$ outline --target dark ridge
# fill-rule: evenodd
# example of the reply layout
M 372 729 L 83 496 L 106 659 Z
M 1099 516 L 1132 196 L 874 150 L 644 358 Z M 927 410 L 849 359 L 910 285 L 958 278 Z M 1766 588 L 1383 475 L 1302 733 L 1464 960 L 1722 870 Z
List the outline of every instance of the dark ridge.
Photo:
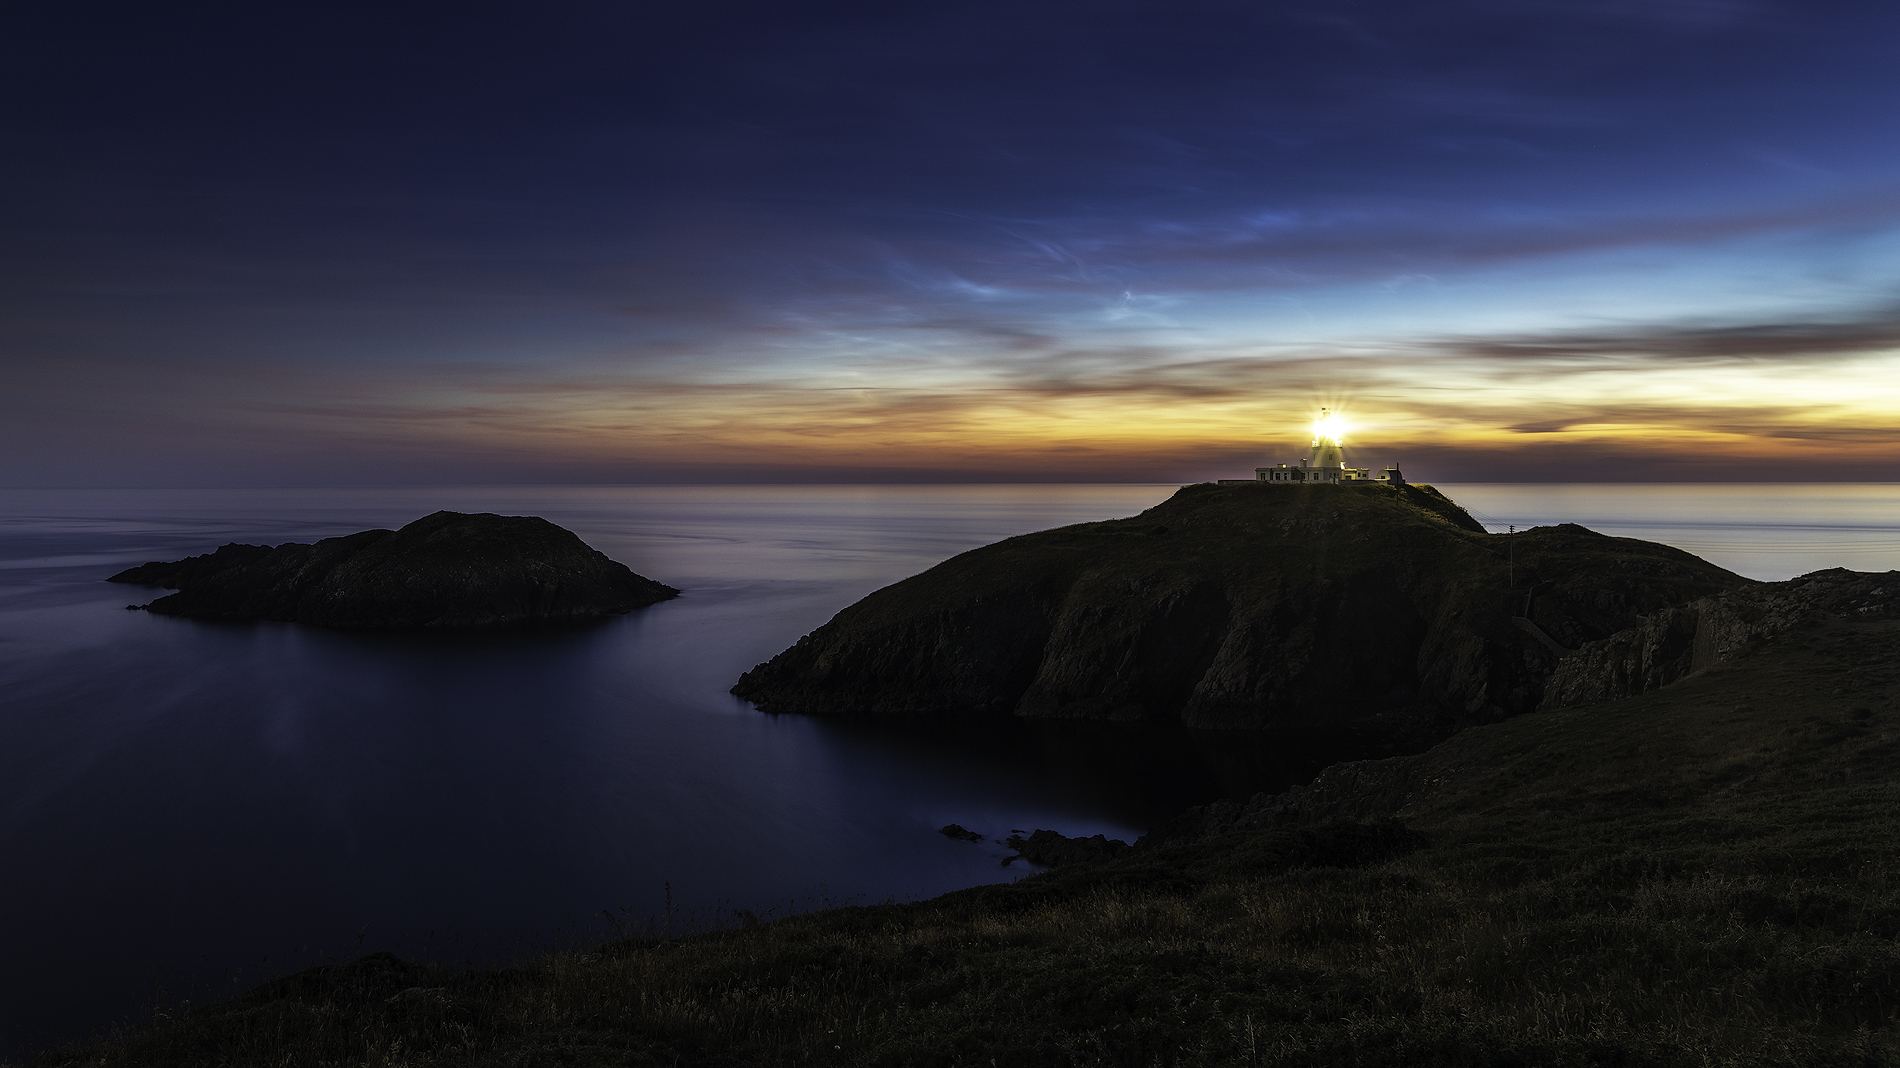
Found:
M 1572 524 L 1494 536 L 1431 486 L 1368 484 L 1298 487 L 1196 484 L 1134 518 L 1062 527 L 978 548 L 868 596 L 740 679 L 732 691 L 765 711 L 858 717 L 1022 716 L 1122 721 L 1175 718 L 1194 728 L 1243 728 L 1337 736 L 1336 755 L 1415 751 L 1461 727 L 1535 709 L 1562 651 L 1626 630 L 1653 612 L 1750 581 L 1674 548 L 1595 533 Z
M 153 562 L 113 575 L 108 581 L 167 587 L 180 591 L 143 607 L 157 614 L 230 622 L 287 621 L 339 628 L 444 628 L 573 623 L 604 618 L 677 596 L 677 590 L 639 575 L 588 546 L 572 533 L 543 519 L 440 511 L 393 531 L 377 529 L 309 544 L 289 543 L 272 548 L 231 544 L 210 554 L 169 563 Z
M 229 543 L 211 553 L 172 562 L 155 561 L 121 571 L 105 581 L 180 590 L 209 576 L 241 565 L 256 562 L 274 550 L 269 546 Z

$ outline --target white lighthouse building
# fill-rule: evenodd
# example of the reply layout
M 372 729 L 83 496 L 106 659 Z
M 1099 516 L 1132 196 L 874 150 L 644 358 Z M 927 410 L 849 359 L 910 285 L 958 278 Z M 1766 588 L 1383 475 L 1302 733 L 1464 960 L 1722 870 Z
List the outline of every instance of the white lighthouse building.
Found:
M 1405 480 L 1396 466 L 1379 471 L 1376 475 L 1371 469 L 1346 467 L 1343 458 L 1345 423 L 1335 414 L 1322 407 L 1315 423 L 1310 455 L 1294 465 L 1284 463 L 1269 467 L 1256 468 L 1256 478 L 1219 480 L 1221 484 L 1311 485 L 1316 483 L 1375 482 L 1403 485 Z

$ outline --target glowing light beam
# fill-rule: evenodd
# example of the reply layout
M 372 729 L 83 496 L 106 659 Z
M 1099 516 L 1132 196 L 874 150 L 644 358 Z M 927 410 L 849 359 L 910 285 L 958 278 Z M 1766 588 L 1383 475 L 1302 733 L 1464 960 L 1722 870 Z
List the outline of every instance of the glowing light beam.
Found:
M 1343 418 L 1322 407 L 1320 417 L 1314 424 L 1314 439 L 1311 445 L 1318 447 L 1324 444 L 1330 444 L 1337 447 L 1343 447 L 1343 439 L 1349 428 Z

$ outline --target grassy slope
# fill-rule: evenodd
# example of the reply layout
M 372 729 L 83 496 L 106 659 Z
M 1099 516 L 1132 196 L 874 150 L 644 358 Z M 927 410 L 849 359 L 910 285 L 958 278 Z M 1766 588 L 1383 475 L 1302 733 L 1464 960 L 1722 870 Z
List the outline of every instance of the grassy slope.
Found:
M 1855 622 L 1802 633 L 1752 658 L 1616 704 L 1527 716 L 1464 732 L 1413 761 L 1429 789 L 1389 822 L 1243 832 L 912 904 L 846 909 L 664 943 L 622 943 L 505 972 L 452 973 L 377 958 L 291 977 L 106 1045 L 49 1053 L 37 1063 L 156 1064 L 1271 1064 L 1276 1065 L 1899 1064 L 1900 872 L 1894 854 L 1900 797 L 1899 623 Z

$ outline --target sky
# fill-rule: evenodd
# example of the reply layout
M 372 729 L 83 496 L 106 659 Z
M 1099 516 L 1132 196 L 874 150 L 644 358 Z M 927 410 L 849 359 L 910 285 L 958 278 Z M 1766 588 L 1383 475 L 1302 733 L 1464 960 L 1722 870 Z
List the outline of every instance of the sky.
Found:
M 1720 0 L 1405 0 L 1401 2 L 801 4 L 508 3 L 244 5 L 76 0 L 0 7 L 0 486 L 268 486 L 456 483 L 1195 481 L 1301 459 L 1319 406 L 1344 412 L 1348 462 L 1438 481 L 1900 480 L 1900 4 Z

